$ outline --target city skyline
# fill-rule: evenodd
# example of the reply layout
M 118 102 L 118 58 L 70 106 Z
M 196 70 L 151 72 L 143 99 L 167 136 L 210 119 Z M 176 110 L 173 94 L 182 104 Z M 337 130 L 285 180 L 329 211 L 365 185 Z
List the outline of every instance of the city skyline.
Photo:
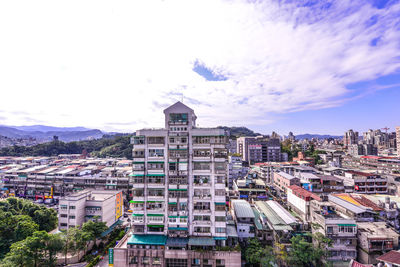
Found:
M 27 1 L 22 7 L 13 2 L 0 4 L 0 21 L 2 25 L 11 25 L 0 29 L 4 41 L 0 43 L 0 70 L 2 74 L 0 81 L 4 100 L 0 112 L 0 125 L 21 125 L 82 126 L 109 131 L 132 131 L 150 126 L 162 126 L 162 118 L 157 111 L 179 100 L 197 110 L 199 127 L 224 125 L 229 126 L 245 126 L 255 131 L 267 134 L 273 131 L 286 135 L 290 131 L 299 134 L 305 133 L 342 135 L 348 129 L 363 131 L 388 127 L 393 131 L 399 122 L 394 111 L 400 98 L 399 49 L 400 32 L 395 18 L 399 16 L 399 3 L 384 1 L 325 2 L 265 1 L 258 2 L 236 1 L 204 1 L 200 2 L 182 1 L 112 4 L 100 2 L 71 3 L 67 6 L 49 1 L 34 4 Z

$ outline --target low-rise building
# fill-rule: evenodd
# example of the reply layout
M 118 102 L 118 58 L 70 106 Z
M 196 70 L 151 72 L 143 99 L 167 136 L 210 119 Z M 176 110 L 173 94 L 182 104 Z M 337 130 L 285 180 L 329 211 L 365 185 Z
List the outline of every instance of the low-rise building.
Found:
M 273 178 L 274 182 L 274 185 L 282 191 L 285 192 L 289 186 L 296 185 L 300 186 L 300 179 L 289 174 L 281 171 L 277 172 L 274 172 Z
M 358 261 L 365 264 L 374 264 L 378 263 L 378 257 L 391 250 L 398 248 L 399 240 L 399 234 L 395 232 L 392 228 L 388 227 L 385 222 L 365 222 L 361 223 L 358 223 L 358 231 L 357 235 L 358 241 Z
M 319 196 L 306 190 L 306 189 L 300 187 L 296 185 L 293 185 L 288 187 L 287 194 L 287 202 L 290 208 L 299 215 L 299 216 L 303 221 L 304 222 L 309 222 L 310 220 L 310 202 L 314 199 L 320 201 L 321 199 Z
M 357 171 L 348 171 L 346 172 L 345 173 L 345 177 L 353 179 L 354 181 L 355 192 L 359 193 L 372 194 L 384 194 L 388 192 L 387 178 L 381 177 L 381 176 L 377 174 Z
M 335 211 L 335 208 L 330 201 L 324 201 L 312 200 L 310 206 L 312 229 L 313 233 L 319 232 L 332 240 L 332 247 L 328 247 L 330 254 L 328 261 L 337 262 L 346 262 L 348 263 L 357 256 L 357 225 L 355 220 L 343 217 Z
M 73 227 L 81 226 L 85 221 L 96 219 L 105 223 L 109 227 L 115 223 L 122 215 L 123 211 L 123 206 L 122 191 L 98 191 L 84 190 L 60 199 L 58 217 L 59 229 L 67 229 Z
M 255 237 L 255 229 L 254 225 L 255 221 L 255 215 L 250 205 L 247 201 L 243 200 L 233 200 L 232 203 L 232 214 L 236 224 L 238 236 L 240 241 L 243 241 L 249 238 Z

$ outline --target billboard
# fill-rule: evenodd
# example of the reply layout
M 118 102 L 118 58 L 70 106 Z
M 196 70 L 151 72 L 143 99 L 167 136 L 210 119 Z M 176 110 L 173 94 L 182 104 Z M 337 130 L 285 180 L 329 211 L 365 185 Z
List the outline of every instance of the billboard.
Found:
M 118 220 L 122 215 L 123 207 L 123 203 L 122 192 L 120 192 L 116 194 L 116 207 L 115 220 Z

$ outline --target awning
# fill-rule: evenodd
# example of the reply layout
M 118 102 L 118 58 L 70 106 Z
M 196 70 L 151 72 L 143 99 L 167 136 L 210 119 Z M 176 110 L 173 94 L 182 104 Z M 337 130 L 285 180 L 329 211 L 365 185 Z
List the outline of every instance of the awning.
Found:
M 215 240 L 213 238 L 203 237 L 192 237 L 190 238 L 189 239 L 189 243 L 187 243 L 191 246 L 215 246 Z
M 187 191 L 187 189 L 167 189 L 170 191 Z
M 105 231 L 101 234 L 101 237 L 103 237 L 107 235 L 113 231 L 115 227 L 121 224 L 123 224 L 123 221 L 119 220 L 118 220 L 113 224 Z
M 135 161 L 131 163 L 135 164 L 144 164 L 146 162 Z
M 168 202 L 168 204 L 172 205 L 176 205 L 178 203 L 176 202 Z
M 163 246 L 166 244 L 167 236 L 161 235 L 132 235 L 128 241 L 127 244 L 132 245 L 159 245 Z
M 168 230 L 173 230 L 182 231 L 186 231 L 189 229 L 186 227 L 168 227 Z
M 224 202 L 215 202 L 215 205 L 226 205 L 226 203 Z
M 164 161 L 148 161 L 147 163 L 155 164 L 158 163 L 164 163 Z
M 137 217 L 141 217 L 145 215 L 143 214 L 132 214 L 132 216 Z
M 356 224 L 338 224 L 338 226 L 345 226 L 356 227 Z
M 138 201 L 137 201 L 132 200 L 128 202 L 132 203 L 144 203 L 144 201 Z
M 144 174 L 131 174 L 128 176 L 135 177 L 144 176 Z
M 162 228 L 165 226 L 163 225 L 147 225 L 149 227 L 158 228 Z
M 145 176 L 150 177 L 162 177 L 166 175 L 164 174 L 148 174 Z
M 166 245 L 172 247 L 184 247 L 188 244 L 189 240 L 188 238 L 171 238 L 169 237 L 166 242 Z
M 159 200 L 157 201 L 146 201 L 149 203 L 155 203 L 160 202 L 164 202 L 164 200 Z
M 189 216 L 168 216 L 168 218 L 186 218 Z
M 165 215 L 163 214 L 147 214 L 147 216 L 159 217 L 163 217 Z
M 225 240 L 228 238 L 226 237 L 213 237 L 214 240 Z

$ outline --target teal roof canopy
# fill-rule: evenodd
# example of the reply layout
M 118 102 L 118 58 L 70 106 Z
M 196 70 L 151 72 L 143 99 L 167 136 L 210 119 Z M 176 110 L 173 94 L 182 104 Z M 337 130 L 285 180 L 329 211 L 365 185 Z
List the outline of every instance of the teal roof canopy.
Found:
M 167 236 L 161 235 L 132 235 L 128 241 L 127 244 L 132 245 L 158 245 L 163 246 L 166 244 Z

